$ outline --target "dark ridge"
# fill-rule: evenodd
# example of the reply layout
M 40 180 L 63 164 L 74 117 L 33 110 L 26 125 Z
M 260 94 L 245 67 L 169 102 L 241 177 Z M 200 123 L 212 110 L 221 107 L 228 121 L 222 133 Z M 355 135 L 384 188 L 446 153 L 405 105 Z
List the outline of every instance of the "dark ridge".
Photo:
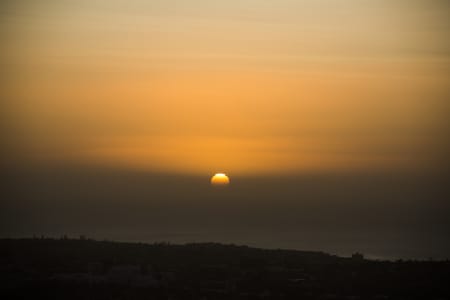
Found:
M 143 298 L 160 299 L 450 299 L 450 288 L 447 283 L 450 273 L 450 261 L 375 261 L 365 259 L 362 254 L 356 253 L 350 258 L 343 258 L 319 252 L 276 249 L 272 250 L 214 243 L 196 243 L 179 245 L 162 242 L 150 244 L 90 240 L 84 237 L 73 239 L 65 237 L 59 239 L 44 238 L 22 239 L 0 239 L 0 291 L 8 299 L 34 297 L 52 299 L 139 299 Z

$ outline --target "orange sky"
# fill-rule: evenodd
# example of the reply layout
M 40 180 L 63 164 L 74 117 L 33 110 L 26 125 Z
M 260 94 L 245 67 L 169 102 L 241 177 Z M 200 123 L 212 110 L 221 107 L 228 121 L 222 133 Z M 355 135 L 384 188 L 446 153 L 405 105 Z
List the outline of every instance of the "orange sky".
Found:
M 177 173 L 206 174 L 222 171 L 231 174 L 266 174 L 363 169 L 421 169 L 435 166 L 447 151 L 450 84 L 449 5 L 444 1 L 289 1 L 137 1 L 24 1 L 0 3 L 1 121 L 5 161 L 9 163 L 79 163 Z

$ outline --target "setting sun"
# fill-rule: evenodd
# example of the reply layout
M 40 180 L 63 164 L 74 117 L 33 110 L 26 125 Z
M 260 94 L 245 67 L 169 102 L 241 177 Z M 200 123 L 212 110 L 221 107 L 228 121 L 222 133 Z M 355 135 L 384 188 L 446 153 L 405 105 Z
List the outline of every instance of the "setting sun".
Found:
M 445 279 L 450 273 L 450 171 L 450 0 L 226 0 L 42 0 L 0 1 L 0 179 L 0 250 L 0 270 L 17 270 L 21 272 L 2 272 L 2 282 L 12 283 L 5 290 L 15 299 L 38 293 L 46 298 L 75 298 L 90 293 L 96 298 L 210 298 L 327 298 L 450 299 Z
M 214 186 L 227 186 L 230 182 L 230 181 L 227 175 L 223 173 L 216 173 L 211 179 L 211 184 Z

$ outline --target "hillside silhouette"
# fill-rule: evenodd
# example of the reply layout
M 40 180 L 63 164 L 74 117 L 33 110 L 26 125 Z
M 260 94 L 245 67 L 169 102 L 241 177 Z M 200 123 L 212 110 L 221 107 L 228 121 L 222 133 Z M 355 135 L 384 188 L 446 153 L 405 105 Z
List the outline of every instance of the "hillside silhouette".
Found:
M 42 238 L 26 239 L 0 239 L 1 293 L 8 299 L 26 298 L 30 296 L 49 299 L 257 299 L 450 299 L 450 288 L 447 283 L 450 276 L 450 261 L 376 261 L 364 259 L 362 254 L 356 253 L 350 258 L 339 257 L 320 252 L 288 250 L 269 250 L 241 246 L 212 243 L 202 243 L 179 245 L 164 243 L 145 244 L 90 240 L 83 237 L 72 239 L 65 237 L 59 239 Z

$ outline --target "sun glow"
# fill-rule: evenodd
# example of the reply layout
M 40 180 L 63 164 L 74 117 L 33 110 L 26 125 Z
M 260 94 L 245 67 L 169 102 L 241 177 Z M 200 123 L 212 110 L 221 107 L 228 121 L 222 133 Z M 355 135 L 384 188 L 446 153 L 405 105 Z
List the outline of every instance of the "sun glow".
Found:
M 227 175 L 223 173 L 216 173 L 211 179 L 211 184 L 214 186 L 227 186 L 230 182 L 230 181 Z

